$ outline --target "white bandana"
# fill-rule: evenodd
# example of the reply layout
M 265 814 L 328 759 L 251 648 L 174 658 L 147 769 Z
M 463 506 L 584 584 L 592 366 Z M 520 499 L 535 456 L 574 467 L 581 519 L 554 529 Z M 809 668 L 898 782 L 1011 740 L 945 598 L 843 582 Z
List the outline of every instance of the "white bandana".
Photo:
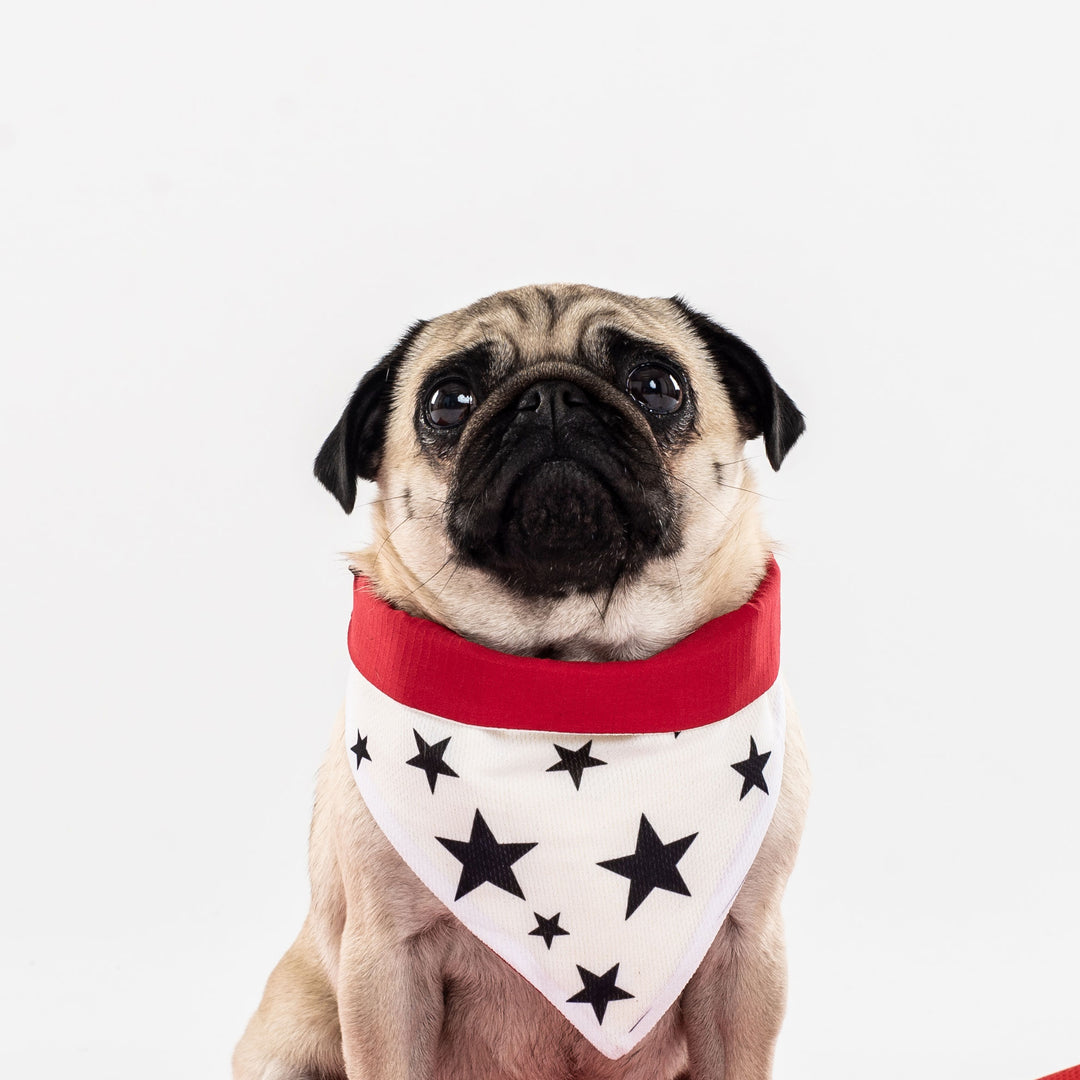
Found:
M 783 689 L 773 669 L 778 639 L 778 576 L 774 563 L 753 601 L 651 660 L 594 664 L 531 660 L 494 653 L 434 625 L 391 610 L 366 592 L 354 611 L 346 705 L 346 749 L 361 795 L 378 826 L 409 867 L 467 928 L 535 986 L 598 1050 L 610 1058 L 622 1057 L 644 1037 L 677 998 L 716 936 L 760 847 L 773 813 L 781 781 L 785 730 Z M 439 699 L 439 685 L 413 692 L 426 673 L 459 668 L 464 659 L 472 677 L 483 677 L 488 662 L 517 687 L 537 673 L 546 698 L 525 706 L 533 715 L 521 730 L 518 717 L 495 726 L 481 704 L 483 726 L 460 719 L 470 699 L 447 689 L 447 717 L 411 706 Z M 724 651 L 744 632 L 748 608 L 772 654 L 747 677 L 745 661 Z M 366 633 L 386 631 L 380 606 L 400 633 L 395 674 L 365 647 Z M 693 708 L 657 716 L 668 698 L 662 680 L 693 670 Z M 585 694 L 603 692 L 596 675 L 622 674 L 615 690 L 594 701 L 560 699 L 564 683 Z M 644 733 L 618 734 L 619 712 L 650 713 Z M 731 696 L 730 671 L 708 664 L 714 656 L 741 670 L 743 699 Z M 561 712 L 572 722 L 535 730 Z M 625 726 L 639 733 L 643 724 L 631 715 Z M 719 645 L 715 629 L 732 630 Z

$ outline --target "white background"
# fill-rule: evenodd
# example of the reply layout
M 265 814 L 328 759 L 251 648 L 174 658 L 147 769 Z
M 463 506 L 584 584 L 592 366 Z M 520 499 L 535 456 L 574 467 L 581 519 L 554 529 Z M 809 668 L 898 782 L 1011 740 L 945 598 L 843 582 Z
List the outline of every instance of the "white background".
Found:
M 3 825 L 1 1074 L 136 1080 L 225 1077 L 230 1050 L 306 910 L 305 846 L 314 776 L 341 695 L 350 580 L 337 553 L 366 536 L 363 511 L 348 519 L 310 477 L 310 462 L 357 380 L 411 321 L 526 282 L 584 281 L 644 296 L 681 293 L 753 343 L 808 417 L 809 431 L 775 478 L 762 463 L 768 523 L 784 545 L 785 663 L 809 736 L 816 786 L 804 847 L 787 897 L 792 985 L 776 1078 L 973 1077 L 1026 1080 L 1080 1061 L 1078 797 L 1076 396 L 1077 190 L 1075 32 L 1065 3 L 570 4 L 144 4 L 11 4 L 0 39 L 0 297 L 3 657 L 0 815 Z

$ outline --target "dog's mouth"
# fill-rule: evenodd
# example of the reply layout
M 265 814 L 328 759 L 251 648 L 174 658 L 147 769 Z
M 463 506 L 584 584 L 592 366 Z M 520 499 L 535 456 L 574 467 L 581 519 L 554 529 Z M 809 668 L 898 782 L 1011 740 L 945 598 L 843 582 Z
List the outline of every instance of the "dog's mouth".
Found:
M 526 569 L 531 580 L 542 577 L 544 589 L 585 589 L 606 583 L 615 568 L 626 566 L 631 547 L 626 508 L 595 472 L 575 460 L 553 459 L 531 469 L 514 486 L 504 506 L 500 545 L 503 563 L 522 577 Z
M 679 544 L 675 507 L 662 460 L 647 427 L 621 403 L 584 380 L 563 391 L 564 404 L 531 406 L 533 388 L 490 412 L 471 437 L 462 441 L 449 500 L 448 531 L 462 561 L 488 571 L 522 595 L 555 596 L 612 589 L 619 580 L 635 574 L 653 558 L 672 553 Z

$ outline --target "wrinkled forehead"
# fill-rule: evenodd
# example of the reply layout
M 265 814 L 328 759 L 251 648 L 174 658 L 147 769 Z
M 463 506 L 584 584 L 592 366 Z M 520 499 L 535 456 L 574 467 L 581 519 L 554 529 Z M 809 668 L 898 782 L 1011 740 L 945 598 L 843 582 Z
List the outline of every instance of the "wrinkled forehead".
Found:
M 414 355 L 419 372 L 429 372 L 447 359 L 483 345 L 494 377 L 503 378 L 527 363 L 545 359 L 562 359 L 603 366 L 603 343 L 612 330 L 682 356 L 696 351 L 696 342 L 669 300 L 631 297 L 586 286 L 530 286 L 489 296 L 465 308 L 432 320 L 416 343 Z

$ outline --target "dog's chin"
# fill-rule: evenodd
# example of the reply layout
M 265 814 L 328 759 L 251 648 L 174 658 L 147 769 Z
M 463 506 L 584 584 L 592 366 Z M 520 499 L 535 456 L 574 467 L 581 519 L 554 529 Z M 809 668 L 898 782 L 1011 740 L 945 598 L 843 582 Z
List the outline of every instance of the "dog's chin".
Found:
M 635 576 L 649 561 L 663 553 L 665 534 L 650 506 L 627 506 L 621 493 L 588 465 L 573 459 L 553 459 L 533 464 L 514 480 L 501 506 L 475 516 L 454 538 L 461 559 L 486 571 L 518 594 L 531 597 L 561 597 L 573 594 L 610 590 L 620 581 Z

